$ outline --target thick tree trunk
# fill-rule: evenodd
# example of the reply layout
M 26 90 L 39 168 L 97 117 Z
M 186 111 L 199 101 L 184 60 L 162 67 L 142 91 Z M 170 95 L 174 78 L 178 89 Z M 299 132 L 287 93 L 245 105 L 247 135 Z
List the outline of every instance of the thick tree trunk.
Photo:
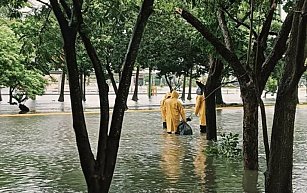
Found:
M 255 91 L 254 88 L 250 88 L 242 89 L 241 87 L 241 95 L 243 102 L 243 111 L 244 109 L 243 118 L 243 148 L 244 164 L 244 168 L 246 169 L 253 170 L 257 170 L 258 168 L 258 104 Z
M 192 70 L 193 68 L 190 69 L 189 78 L 189 89 L 187 99 L 190 100 L 192 99 Z
M 206 105 L 206 110 L 205 108 L 206 113 L 207 135 L 207 140 L 212 140 L 216 141 L 217 139 L 216 117 L 216 94 L 215 96 L 216 89 L 221 85 L 218 85 L 219 81 L 222 71 L 223 67 L 223 63 L 217 59 L 212 63 L 211 64 L 207 81 L 206 86 L 206 90 L 205 94 L 206 100 L 205 99 Z
M 266 192 L 271 193 L 277 192 L 284 193 L 292 192 L 292 178 L 293 156 L 293 142 L 294 124 L 296 108 L 297 92 L 296 88 L 293 93 L 289 93 L 285 95 L 279 94 L 277 97 L 275 106 L 273 123 L 271 141 L 271 152 L 269 162 L 269 166 L 267 174 L 266 185 Z M 283 91 L 278 91 L 280 93 Z
M 298 91 L 297 86 L 302 74 L 306 71 L 304 49 L 306 40 L 307 20 L 307 15 L 302 13 L 307 13 L 307 0 L 299 0 L 296 5 L 295 14 L 293 18 L 292 29 L 288 48 L 285 59 L 286 63 L 282 77 L 279 85 L 275 107 L 271 138 L 270 155 L 268 169 L 266 175 L 266 192 L 270 193 L 277 192 L 292 192 L 292 178 L 293 156 L 293 152 L 294 126 Z
M 184 101 L 185 101 L 185 91 L 186 79 L 186 75 L 184 72 L 184 77 L 183 81 L 182 90 L 181 100 Z
M 65 77 L 66 79 L 64 69 L 62 72 L 61 79 L 60 92 L 58 100 L 60 102 L 64 102 L 64 96 L 65 82 Z
M 139 76 L 140 66 L 139 65 L 137 66 L 136 77 L 135 84 L 133 97 L 132 98 L 133 101 L 138 101 L 138 88 Z

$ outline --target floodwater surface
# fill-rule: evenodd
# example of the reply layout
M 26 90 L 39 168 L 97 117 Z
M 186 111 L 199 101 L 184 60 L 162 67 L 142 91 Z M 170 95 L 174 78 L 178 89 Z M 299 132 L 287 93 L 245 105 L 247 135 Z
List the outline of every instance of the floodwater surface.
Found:
M 261 130 L 259 130 L 259 140 L 260 152 L 259 156 L 260 164 L 259 172 L 244 172 L 242 160 L 229 160 L 221 158 L 209 157 L 204 153 L 207 143 L 205 136 L 199 133 L 198 118 L 194 116 L 190 123 L 194 132 L 192 136 L 183 136 L 169 135 L 163 130 L 159 111 L 130 111 L 125 114 L 124 122 L 116 166 L 110 192 L 115 193 L 154 192 L 168 193 L 193 192 L 198 193 L 205 192 L 212 193 L 227 192 L 264 192 L 264 179 L 265 163 L 263 150 Z M 86 186 L 80 166 L 70 114 L 64 114 L 54 115 L 50 114 L 38 116 L 0 116 L 0 156 L 0 192 L 10 193 L 43 192 L 61 193 L 86 192 Z M 296 123 L 294 150 L 293 187 L 295 192 L 307 192 L 307 176 L 306 172 L 307 160 L 306 145 L 307 135 L 305 130 L 307 111 L 307 107 L 298 107 Z M 239 133 L 242 140 L 242 108 L 226 108 L 217 111 L 218 133 Z M 96 151 L 97 138 L 98 134 L 99 114 L 89 112 L 86 116 L 87 126 L 93 151 Z M 267 110 L 268 118 L 269 127 L 272 121 L 273 108 L 269 106 Z M 188 110 L 187 115 L 192 114 Z

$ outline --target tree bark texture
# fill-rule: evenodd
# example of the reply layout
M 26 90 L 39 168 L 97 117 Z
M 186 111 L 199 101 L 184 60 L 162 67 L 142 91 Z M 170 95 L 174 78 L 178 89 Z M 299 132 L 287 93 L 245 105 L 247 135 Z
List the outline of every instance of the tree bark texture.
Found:
M 243 117 L 243 146 L 244 168 L 246 169 L 253 170 L 257 170 L 258 168 L 258 104 L 256 96 L 255 88 L 249 88 L 247 89 L 241 88 L 241 95 L 243 103 L 243 112 L 244 110 Z
M 216 141 L 217 139 L 216 117 L 216 103 L 215 98 L 216 100 L 216 94 L 215 96 L 216 89 L 221 85 L 218 85 L 219 81 L 223 68 L 223 63 L 217 59 L 215 59 L 213 63 L 211 65 L 209 71 L 208 79 L 207 79 L 205 96 L 206 100 L 205 99 L 206 106 L 206 110 L 205 108 L 206 113 L 207 135 L 207 140 L 212 140 Z
M 266 174 L 266 192 L 271 193 L 275 192 L 284 193 L 292 192 L 292 178 L 293 158 L 294 128 L 297 99 L 297 86 L 302 74 L 306 71 L 304 51 L 306 40 L 307 16 L 307 0 L 298 0 L 296 6 L 292 24 L 292 29 L 289 42 L 289 46 L 285 58 L 286 63 L 284 69 L 284 70 L 278 89 L 274 113 L 271 140 L 269 165 Z

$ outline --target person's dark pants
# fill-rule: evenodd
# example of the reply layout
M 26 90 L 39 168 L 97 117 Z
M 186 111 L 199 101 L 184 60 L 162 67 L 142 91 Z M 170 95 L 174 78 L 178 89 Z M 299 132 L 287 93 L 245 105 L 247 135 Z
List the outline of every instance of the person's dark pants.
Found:
M 202 133 L 206 133 L 206 126 L 200 125 L 200 132 Z
M 163 122 L 163 129 L 167 129 L 167 127 L 166 122 Z

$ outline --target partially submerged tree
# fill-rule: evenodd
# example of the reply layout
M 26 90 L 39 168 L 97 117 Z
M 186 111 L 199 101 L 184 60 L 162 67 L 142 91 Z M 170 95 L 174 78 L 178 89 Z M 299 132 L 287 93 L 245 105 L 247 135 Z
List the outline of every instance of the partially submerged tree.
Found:
M 139 13 L 126 54 L 123 65 L 123 69 L 119 86 L 116 97 L 110 128 L 109 127 L 109 113 L 108 90 L 104 73 L 101 66 L 95 50 L 86 34 L 82 29 L 86 23 L 83 22 L 82 2 L 77 0 L 73 1 L 70 6 L 64 1 L 59 2 L 56 0 L 50 0 L 51 5 L 59 23 L 64 42 L 64 48 L 69 80 L 71 102 L 73 118 L 73 125 L 75 133 L 81 165 L 88 188 L 88 192 L 96 193 L 99 192 L 108 192 L 110 187 L 115 167 L 121 132 L 124 114 L 126 107 L 126 103 L 130 85 L 133 67 L 144 30 L 148 19 L 152 11 L 153 5 L 153 0 L 144 0 Z M 90 145 L 83 111 L 81 90 L 79 82 L 78 69 L 76 57 L 76 37 L 79 32 L 95 70 L 99 90 L 100 106 L 100 125 L 98 147 L 96 159 L 93 154 Z
M 258 170 L 258 105 L 261 101 L 259 99 L 264 88 L 266 82 L 277 61 L 281 58 L 285 50 L 287 38 L 291 28 L 292 14 L 290 13 L 287 17 L 282 26 L 273 49 L 266 59 L 265 56 L 266 46 L 271 24 L 276 7 L 275 1 L 270 3 L 270 9 L 269 9 L 261 30 L 259 34 L 258 34 L 251 28 L 255 36 L 253 58 L 250 62 L 245 63 L 240 60 L 234 50 L 231 50 L 224 44 L 197 18 L 185 9 L 177 9 L 177 13 L 179 14 L 193 26 L 214 46 L 216 50 L 232 67 L 240 85 L 241 95 L 243 102 L 243 108 L 244 112 L 243 121 L 243 143 L 244 165 L 245 169 Z M 227 38 L 226 33 L 223 37 Z
M 292 178 L 293 156 L 294 127 L 297 102 L 298 88 L 298 83 L 301 77 L 307 68 L 305 62 L 306 56 L 304 52 L 305 48 L 307 24 L 307 0 L 298 0 L 295 6 L 295 11 L 292 24 L 292 28 L 287 51 L 285 57 L 286 62 L 278 89 L 274 113 L 269 160 L 268 167 L 266 174 L 266 184 L 265 189 L 267 193 L 284 192 L 292 192 Z

